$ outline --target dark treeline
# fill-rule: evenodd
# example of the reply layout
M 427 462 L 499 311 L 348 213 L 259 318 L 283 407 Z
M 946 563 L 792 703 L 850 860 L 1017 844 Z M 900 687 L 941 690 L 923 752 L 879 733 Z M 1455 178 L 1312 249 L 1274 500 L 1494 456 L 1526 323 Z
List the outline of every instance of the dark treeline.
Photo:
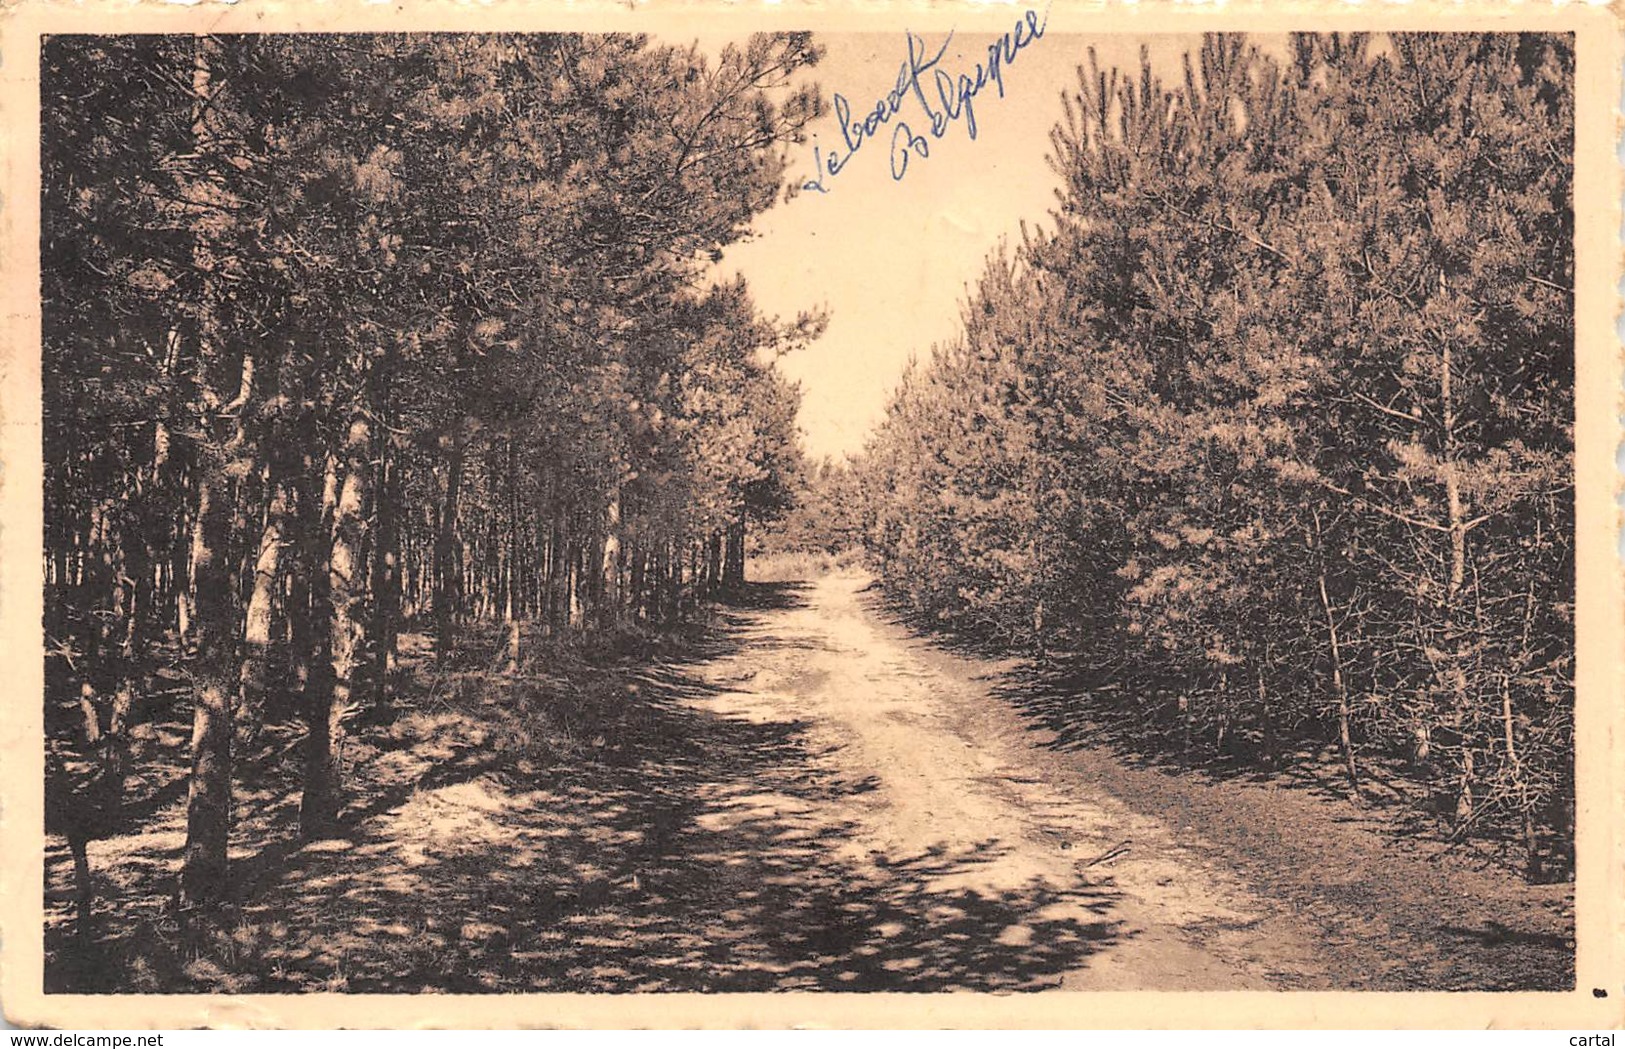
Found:
M 1135 76 L 1084 68 L 1051 143 L 1060 201 L 1049 226 L 993 257 L 965 309 L 963 335 L 909 371 L 859 466 L 867 542 L 889 592 L 934 623 L 1073 665 L 1086 683 L 1080 711 L 1114 709 L 1172 745 L 1266 767 L 1305 745 L 1331 745 L 1356 799 L 1374 768 L 1409 770 L 1458 835 L 1512 835 L 1525 847 L 1532 874 L 1561 872 L 1572 837 L 1573 572 L 1573 48 L 1567 36 L 1425 35 L 1297 37 L 1278 59 L 1235 37 L 1209 38 L 1170 88 L 1146 64 Z
M 457 655 L 460 632 L 499 622 L 510 663 L 533 638 L 575 636 L 682 619 L 705 597 L 743 579 L 746 520 L 777 508 L 794 461 L 795 392 L 771 366 L 771 357 L 817 334 L 818 317 L 782 325 L 759 316 L 742 282 L 712 285 L 708 268 L 781 193 L 786 148 L 820 112 L 815 93 L 789 83 L 819 56 L 805 35 L 761 36 L 714 59 L 631 36 L 52 37 L 42 54 L 46 639 L 50 749 L 47 822 L 70 839 L 86 887 L 84 841 L 117 828 L 131 725 L 163 683 L 186 682 L 194 710 L 180 902 L 208 905 L 225 895 L 234 757 L 252 749 L 268 717 L 303 717 L 301 831 L 330 834 L 344 798 L 337 749 L 351 715 L 387 709 L 398 632 L 426 630 L 441 660 Z

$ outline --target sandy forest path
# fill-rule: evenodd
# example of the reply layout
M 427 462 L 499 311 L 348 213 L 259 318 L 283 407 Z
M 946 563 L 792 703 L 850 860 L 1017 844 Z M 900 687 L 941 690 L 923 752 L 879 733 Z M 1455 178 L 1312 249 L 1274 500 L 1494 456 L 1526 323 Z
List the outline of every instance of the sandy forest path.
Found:
M 1176 829 L 1073 781 L 1037 752 L 1018 716 L 989 691 L 989 665 L 944 654 L 878 615 L 861 574 L 828 575 L 800 590 L 791 607 L 762 612 L 745 631 L 741 652 L 699 668 L 698 676 L 726 691 L 695 701 L 717 714 L 762 721 L 799 718 L 817 759 L 841 778 L 871 785 L 810 816 L 850 827 L 832 860 L 875 877 L 900 860 L 928 856 L 940 861 L 922 880 L 923 893 L 942 897 L 939 916 L 952 917 L 957 898 L 1042 900 L 990 933 L 996 943 L 1015 948 L 1074 947 L 1068 965 L 1042 975 L 1042 985 L 1070 989 L 1265 989 L 1287 975 L 1295 986 L 1322 984 L 1314 950 L 1305 931 L 1248 888 L 1240 877 L 1185 847 Z M 783 811 L 793 800 L 765 795 L 709 817 L 719 830 L 764 811 Z
M 1049 716 L 1016 663 L 953 654 L 896 622 L 861 574 L 844 571 L 804 582 L 754 584 L 687 633 L 586 661 L 540 649 L 519 674 L 469 670 L 454 679 L 430 679 L 423 661 L 396 717 L 358 733 L 348 747 L 352 792 L 339 837 L 307 843 L 297 838 L 297 765 L 273 760 L 241 785 L 233 854 L 234 903 L 218 921 L 181 929 L 167 903 L 185 833 L 182 800 L 152 803 L 153 815 L 128 833 L 91 844 L 103 900 L 101 928 L 87 944 L 72 936 L 72 865 L 60 840 L 47 851 L 48 988 L 161 992 L 905 991 L 1560 988 L 1573 985 L 1572 897 L 1566 886 L 1532 886 L 1313 788 L 1157 766 L 1078 736 L 1075 711 Z M 181 705 L 153 731 L 176 749 L 185 745 Z

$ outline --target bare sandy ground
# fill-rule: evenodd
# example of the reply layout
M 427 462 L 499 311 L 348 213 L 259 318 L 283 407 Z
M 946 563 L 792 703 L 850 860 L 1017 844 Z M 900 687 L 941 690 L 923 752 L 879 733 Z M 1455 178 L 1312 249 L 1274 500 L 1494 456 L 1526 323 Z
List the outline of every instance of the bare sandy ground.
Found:
M 862 593 L 868 578 L 849 573 L 825 576 L 798 593 L 802 606 L 763 612 L 747 630 L 742 651 L 698 669 L 698 677 L 726 691 L 693 702 L 724 716 L 766 721 L 800 718 L 817 759 L 845 778 L 868 779 L 874 789 L 833 800 L 819 818 L 852 825 L 831 861 L 883 869 L 897 858 L 928 853 L 979 859 L 949 864 L 925 886 L 945 897 L 1039 891 L 1052 902 L 999 932 L 999 943 L 1024 947 L 1053 923 L 1096 927 L 1103 945 L 1050 985 L 1079 990 L 1266 989 L 1289 977 L 1292 986 L 1325 985 L 1310 936 L 1275 904 L 1260 898 L 1235 874 L 1200 856 L 1193 832 L 1132 811 L 1110 797 L 1084 789 L 1038 755 L 1014 714 L 988 692 L 988 678 L 960 672 L 976 664 L 947 660 L 903 629 L 878 617 Z M 701 816 L 716 830 L 775 811 L 780 799 L 766 794 Z

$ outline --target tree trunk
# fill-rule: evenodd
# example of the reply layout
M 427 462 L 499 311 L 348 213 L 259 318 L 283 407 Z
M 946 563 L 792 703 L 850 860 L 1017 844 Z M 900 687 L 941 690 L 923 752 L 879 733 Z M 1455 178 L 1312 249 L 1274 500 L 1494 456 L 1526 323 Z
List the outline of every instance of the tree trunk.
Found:
M 1466 561 L 1465 540 L 1466 532 L 1464 508 L 1460 486 L 1460 480 L 1454 457 L 1456 415 L 1453 401 L 1452 352 L 1448 338 L 1442 346 L 1441 375 L 1442 456 L 1450 542 L 1449 577 L 1447 588 L 1447 609 L 1452 612 L 1465 578 Z
M 174 594 L 175 627 L 178 643 L 184 653 L 192 641 L 192 630 L 194 619 L 194 587 L 191 571 L 193 541 L 192 536 L 196 521 L 194 501 L 192 518 L 188 519 L 184 511 L 179 515 L 174 528 L 171 556 L 171 584 Z
M 583 552 L 578 542 L 572 539 L 569 547 L 567 577 L 567 619 L 570 629 L 581 629 L 585 624 L 585 606 L 581 593 Z
M 628 607 L 632 615 L 639 620 L 646 620 L 648 615 L 646 587 L 647 583 L 647 556 L 641 543 L 635 543 L 632 548 L 629 561 L 628 584 L 629 588 Z
M 334 508 L 333 536 L 328 568 L 328 582 L 331 605 L 328 652 L 331 668 L 325 711 L 316 709 L 313 723 L 326 722 L 326 741 L 321 753 L 312 752 L 314 776 L 307 779 L 306 798 L 312 818 L 307 837 L 332 833 L 342 801 L 339 753 L 343 724 L 366 693 L 368 606 L 367 582 L 363 546 L 366 538 L 372 451 L 372 431 L 369 412 L 359 410 L 352 415 L 343 447 L 344 475 Z
M 310 700 L 317 643 L 315 628 L 318 596 L 324 591 L 329 521 L 327 515 L 331 500 L 329 493 L 333 485 L 331 459 L 327 459 L 320 478 L 326 483 L 318 491 L 314 475 L 316 458 L 307 451 L 293 493 L 295 502 L 293 524 L 296 529 L 293 550 L 298 565 L 288 575 L 285 616 L 290 658 L 290 682 L 300 698 L 302 713 Z
M 1261 730 L 1261 764 L 1268 769 L 1274 769 L 1278 763 L 1277 731 L 1267 687 L 1264 667 L 1270 656 L 1267 648 L 1264 657 L 1257 666 L 1257 691 L 1260 708 Z
M 1462 746 L 1462 754 L 1455 813 L 1455 834 L 1462 834 L 1473 820 L 1476 812 L 1474 791 L 1475 761 L 1474 751 L 1469 743 Z
M 222 901 L 228 894 L 228 844 L 231 816 L 233 702 L 237 688 L 235 598 L 228 545 L 232 508 L 230 496 L 232 457 L 245 449 L 227 446 L 227 436 L 233 432 L 232 417 L 246 412 L 252 392 L 252 358 L 245 356 L 240 366 L 238 398 L 222 408 L 211 386 L 211 370 L 220 367 L 221 346 L 213 307 L 216 290 L 211 276 L 218 266 L 211 247 L 200 232 L 192 244 L 192 263 L 205 276 L 198 303 L 196 382 L 207 414 L 199 420 L 204 436 L 195 456 L 197 500 L 189 554 L 189 572 L 197 655 L 194 665 L 193 726 L 187 808 L 187 833 L 180 878 L 180 901 L 183 908 L 206 907 Z M 209 62 L 217 44 L 208 37 L 198 37 L 194 50 L 192 135 L 198 155 L 209 156 L 215 148 L 210 112 L 219 113 Z
M 729 523 L 727 537 L 727 551 L 724 572 L 723 585 L 725 589 L 738 589 L 745 583 L 745 546 L 746 512 L 745 506 L 742 501 L 738 508 L 736 519 Z
M 436 586 L 434 600 L 436 627 L 436 661 L 444 661 L 455 647 L 456 619 L 461 597 L 461 552 L 458 536 L 459 500 L 463 479 L 466 437 L 464 420 L 459 416 L 452 424 L 445 484 L 436 532 L 435 555 Z
M 522 632 L 521 621 L 523 617 L 520 546 L 520 501 L 516 442 L 510 434 L 507 440 L 506 482 L 508 489 L 508 525 L 505 543 L 507 549 L 504 583 L 505 596 L 504 617 L 508 635 L 508 671 L 518 674 L 522 658 Z
M 682 565 L 681 548 L 676 540 L 667 540 L 664 561 L 664 576 L 665 580 L 662 621 L 669 623 L 677 619 L 681 612 L 682 578 Z
M 373 648 L 369 682 L 371 686 L 370 706 L 381 716 L 390 709 L 389 680 L 391 663 L 395 659 L 401 600 L 401 556 L 399 519 L 399 466 L 391 452 L 390 441 L 381 441 L 382 453 L 376 486 L 375 539 L 372 550 Z
M 1466 576 L 1466 521 L 1458 468 L 1455 459 L 1455 427 L 1457 421 L 1453 397 L 1453 361 L 1450 341 L 1445 339 L 1442 346 L 1440 387 L 1442 432 L 1442 468 L 1444 476 L 1449 544 L 1449 574 L 1446 589 L 1444 616 L 1448 657 L 1442 675 L 1451 694 L 1457 724 L 1465 739 L 1472 721 L 1467 662 L 1469 641 L 1460 625 L 1461 592 Z M 1474 815 L 1474 757 L 1470 747 L 1463 747 L 1456 811 L 1458 832 L 1470 823 Z M 1443 274 L 1439 281 L 1444 291 Z
M 600 627 L 607 630 L 615 628 L 622 614 L 622 581 L 621 495 L 618 485 L 612 488 L 604 516 L 604 536 L 599 567 L 600 590 L 598 602 Z
M 1510 685 L 1507 674 L 1501 674 L 1501 719 L 1506 757 L 1519 810 L 1522 836 L 1524 840 L 1526 876 L 1530 881 L 1538 881 L 1541 871 L 1537 837 L 1533 819 L 1528 783 L 1515 740 L 1515 726 Z
M 568 612 L 568 565 L 565 512 L 562 502 L 554 501 L 549 526 L 546 557 L 544 609 L 545 625 L 544 630 L 550 636 L 566 623 Z
M 289 491 L 282 481 L 273 477 L 270 482 L 271 496 L 253 567 L 252 587 L 246 610 L 243 635 L 244 650 L 239 679 L 239 703 L 236 720 L 237 742 L 245 751 L 256 743 L 264 723 L 273 632 L 273 610 L 276 594 L 281 581 L 281 561 L 290 522 Z
M 1362 800 L 1356 759 L 1352 745 L 1351 728 L 1351 711 L 1344 673 L 1340 641 L 1326 584 L 1325 573 L 1323 568 L 1317 577 L 1318 589 L 1324 613 L 1329 642 L 1333 677 L 1333 686 L 1337 697 L 1339 742 L 1349 782 L 1350 798 L 1358 803 Z
M 330 565 L 333 541 L 333 517 L 338 499 L 338 464 L 335 455 L 327 455 L 320 500 L 309 499 L 305 573 L 309 581 L 309 641 L 308 674 L 304 690 L 307 731 L 304 752 L 304 781 L 300 815 L 301 834 L 309 840 L 329 834 L 337 816 L 338 778 L 334 747 L 333 719 L 334 705 L 334 670 L 331 655 L 331 625 L 333 618 Z
M 197 520 L 190 568 L 196 591 L 197 656 L 194 667 L 194 706 L 186 838 L 181 871 L 181 900 L 183 907 L 206 907 L 224 899 L 227 893 L 227 851 L 230 826 L 233 728 L 232 703 L 237 684 L 232 664 L 233 592 L 225 549 L 230 514 L 223 477 L 207 476 L 199 481 Z

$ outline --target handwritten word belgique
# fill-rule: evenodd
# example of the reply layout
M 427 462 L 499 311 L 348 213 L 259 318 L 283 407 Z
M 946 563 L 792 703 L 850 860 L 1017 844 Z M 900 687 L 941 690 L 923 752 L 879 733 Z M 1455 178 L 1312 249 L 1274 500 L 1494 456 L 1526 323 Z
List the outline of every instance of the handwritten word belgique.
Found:
M 816 175 L 804 182 L 802 188 L 827 194 L 826 177 L 838 176 L 849 162 L 886 128 L 890 128 L 889 162 L 892 179 L 902 181 L 912 161 L 929 159 L 931 141 L 942 139 L 957 122 L 962 122 L 970 140 L 976 140 L 978 130 L 975 100 L 991 84 L 1001 99 L 1005 94 L 1004 74 L 1020 52 L 1042 38 L 1047 24 L 1048 6 L 1042 13 L 1028 9 L 1014 27 L 987 47 L 987 58 L 970 72 L 954 73 L 940 66 L 953 37 L 951 32 L 933 55 L 922 38 L 911 32 L 906 33 L 907 52 L 893 89 L 855 117 L 850 101 L 840 93 L 833 94 L 833 108 L 844 142 L 844 149 L 814 147 Z M 904 114 L 910 101 L 918 105 L 919 114 Z M 911 115 L 922 131 L 917 133 L 906 117 Z

